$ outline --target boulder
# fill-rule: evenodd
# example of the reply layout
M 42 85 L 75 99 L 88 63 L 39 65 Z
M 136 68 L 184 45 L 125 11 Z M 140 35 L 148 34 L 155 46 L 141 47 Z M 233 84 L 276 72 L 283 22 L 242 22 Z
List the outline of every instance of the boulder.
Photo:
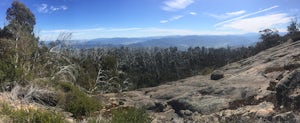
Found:
M 155 102 L 155 105 L 151 106 L 148 106 L 147 110 L 151 110 L 155 112 L 163 112 L 164 110 L 167 106 L 167 104 L 162 102 Z
M 183 116 L 190 116 L 194 113 L 192 111 L 188 110 L 180 110 L 180 115 Z
M 298 123 L 300 122 L 299 118 L 300 119 L 299 115 L 298 115 L 295 113 L 291 111 L 283 113 L 277 115 L 273 117 L 273 120 L 277 122 L 288 123 Z
M 218 80 L 224 78 L 224 75 L 223 71 L 217 70 L 216 70 L 212 72 L 211 76 L 211 80 Z
M 180 117 L 176 114 L 174 109 L 170 109 L 164 112 L 161 112 L 154 114 L 154 117 L 152 121 L 150 122 L 153 123 L 183 123 L 183 118 Z
M 220 111 L 223 109 L 224 109 L 228 108 L 228 104 L 229 100 L 222 98 L 211 96 L 207 96 L 203 97 L 192 97 L 194 98 L 187 97 L 183 97 L 169 101 L 168 104 L 172 106 L 172 108 L 177 112 L 175 113 L 180 114 L 180 110 L 188 110 L 194 112 L 198 112 L 202 114 L 209 114 Z
M 300 94 L 299 96 L 300 90 L 299 91 L 300 82 L 299 84 L 300 78 L 300 69 L 296 69 L 289 74 L 284 77 L 276 86 L 276 107 L 278 108 L 281 106 L 283 106 L 288 109 L 297 110 L 300 108 L 298 105 L 300 104 Z

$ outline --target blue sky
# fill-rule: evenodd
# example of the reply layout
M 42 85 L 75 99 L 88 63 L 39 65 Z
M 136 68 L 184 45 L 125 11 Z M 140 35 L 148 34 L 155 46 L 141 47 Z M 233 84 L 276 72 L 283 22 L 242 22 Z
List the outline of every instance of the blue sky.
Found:
M 300 0 L 19 0 L 29 7 L 36 17 L 37 24 L 35 27 L 35 33 L 43 40 L 54 40 L 62 32 L 72 32 L 72 39 L 88 39 L 99 38 L 122 37 L 142 37 L 155 36 L 178 35 L 217 35 L 240 34 L 257 32 L 265 28 L 276 28 L 282 32 L 286 31 L 286 26 L 294 16 L 299 17 L 300 7 Z M 6 10 L 10 5 L 13 0 L 1 0 L 0 5 L 0 20 L 1 28 L 5 23 L 5 14 Z

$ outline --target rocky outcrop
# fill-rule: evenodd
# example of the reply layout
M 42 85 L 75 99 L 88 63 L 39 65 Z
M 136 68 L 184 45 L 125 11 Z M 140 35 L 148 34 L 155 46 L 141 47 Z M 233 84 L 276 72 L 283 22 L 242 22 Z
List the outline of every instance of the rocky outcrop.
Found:
M 287 123 L 299 123 L 300 121 L 299 113 L 297 113 L 292 111 L 288 111 L 288 112 L 278 114 L 274 116 L 273 117 L 273 121 L 275 122 L 279 122 L 284 123 L 282 122 Z
M 225 108 L 228 107 L 226 102 L 229 102 L 225 99 L 216 97 L 206 96 L 201 97 L 197 98 L 189 98 L 187 95 L 186 97 L 178 98 L 179 99 L 174 99 L 168 102 L 168 104 L 172 106 L 172 107 L 176 112 L 178 114 L 183 110 L 188 110 L 193 112 L 197 112 L 203 114 L 210 114 L 216 112 Z
M 294 110 L 298 110 L 300 107 L 300 69 L 296 69 L 289 74 L 284 77 L 276 86 L 276 103 L 277 107 L 284 106 L 284 108 L 286 108 Z
M 257 122 L 262 123 L 285 122 L 290 122 L 294 123 L 299 122 L 300 100 L 300 49 L 300 41 L 283 44 L 266 50 L 254 56 L 222 67 L 219 72 L 215 71 L 211 75 L 190 77 L 185 79 L 167 83 L 156 87 L 140 89 L 136 91 L 132 91 L 115 94 L 114 93 L 101 95 L 104 99 L 114 98 L 122 100 L 123 105 L 118 105 L 121 107 L 128 106 L 143 107 L 149 111 L 153 118 L 153 123 L 174 122 L 174 123 L 193 122 L 204 122 L 214 123 L 225 122 L 250 123 Z
M 224 78 L 224 75 L 223 71 L 217 70 L 216 70 L 212 72 L 211 76 L 211 80 L 218 80 Z

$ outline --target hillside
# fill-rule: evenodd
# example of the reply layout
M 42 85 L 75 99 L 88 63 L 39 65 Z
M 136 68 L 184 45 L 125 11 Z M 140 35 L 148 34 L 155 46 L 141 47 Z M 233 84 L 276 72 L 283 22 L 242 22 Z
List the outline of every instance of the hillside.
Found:
M 229 46 L 233 47 L 248 46 L 255 44 L 258 41 L 259 35 L 249 33 L 251 34 L 235 35 L 202 35 L 180 36 L 165 36 L 157 37 L 135 38 L 102 38 L 94 39 L 83 41 L 74 41 L 70 42 L 72 47 L 81 48 L 86 48 L 107 47 L 119 47 L 123 46 L 128 47 L 157 47 L 164 48 L 173 47 L 177 47 L 180 49 L 186 49 L 190 47 L 225 47 Z
M 170 47 L 177 47 L 180 49 L 186 49 L 190 47 L 225 47 L 229 46 L 232 47 L 249 46 L 254 44 L 258 41 L 258 37 L 260 37 L 256 34 L 246 34 L 242 35 L 205 35 L 185 36 L 177 36 L 163 37 L 159 39 L 153 39 L 142 42 L 139 42 L 131 44 L 128 46 L 139 47 L 161 47 L 165 48 Z
M 106 112 L 113 107 L 129 107 L 127 106 L 143 107 L 149 110 L 154 119 L 153 122 L 172 122 L 176 123 L 187 122 L 247 122 L 251 123 L 256 122 L 300 122 L 299 105 L 299 91 L 300 57 L 300 41 L 295 42 L 288 42 L 261 52 L 254 56 L 225 66 L 219 69 L 224 72 L 224 78 L 217 80 L 210 80 L 210 75 L 202 76 L 196 76 L 168 83 L 157 87 L 147 88 L 121 93 L 114 93 L 98 95 L 98 98 L 102 99 L 106 105 L 102 112 Z
M 218 69 L 224 73 L 224 78 L 217 80 L 211 80 L 211 75 L 200 75 L 166 83 L 156 87 L 142 88 L 136 90 L 124 92 L 100 94 L 90 93 L 76 83 L 78 76 L 79 65 L 72 63 L 71 59 L 59 53 L 51 52 L 44 54 L 43 58 L 48 60 L 46 64 L 40 67 L 46 70 L 38 73 L 42 78 L 36 77 L 24 84 L 7 83 L 3 83 L 0 99 L 1 109 L 0 122 L 25 122 L 24 119 L 31 121 L 38 121 L 41 119 L 51 122 L 110 122 L 113 117 L 117 114 L 124 119 L 118 120 L 121 122 L 128 117 L 137 118 L 141 121 L 147 120 L 144 112 L 138 109 L 145 109 L 148 113 L 153 123 L 159 123 L 172 122 L 176 123 L 191 122 L 277 122 L 299 122 L 299 97 L 300 47 L 300 41 L 294 42 L 290 40 L 289 41 L 269 49 L 262 51 L 256 55 L 224 66 Z M 122 114 L 123 111 L 131 111 L 131 113 Z M 114 88 L 112 84 L 107 88 Z M 33 114 L 37 114 L 33 118 L 37 119 L 32 119 Z

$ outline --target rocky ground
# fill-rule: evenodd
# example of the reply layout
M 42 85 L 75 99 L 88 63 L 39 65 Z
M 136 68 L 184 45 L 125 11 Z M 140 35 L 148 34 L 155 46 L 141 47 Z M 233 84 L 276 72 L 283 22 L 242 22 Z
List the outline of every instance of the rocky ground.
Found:
M 153 123 L 169 122 L 180 123 L 185 122 L 189 123 L 198 122 L 239 122 L 243 123 L 247 122 L 251 123 L 256 122 L 300 122 L 300 116 L 299 112 L 300 104 L 300 41 L 296 42 L 290 41 L 279 46 L 268 49 L 254 56 L 225 66 L 219 69 L 218 74 L 222 71 L 224 76 L 217 80 L 211 80 L 211 75 L 201 76 L 196 76 L 164 84 L 157 87 L 147 88 L 121 93 L 111 93 L 97 96 L 105 102 L 102 104 L 107 104 L 105 109 L 102 110 L 104 113 L 113 107 L 142 107 L 147 109 L 153 118 Z
M 211 75 L 201 76 L 195 76 L 180 80 L 167 83 L 156 87 L 139 89 L 134 91 L 119 93 L 112 93 L 95 95 L 95 97 L 102 101 L 103 107 L 99 114 L 109 116 L 111 109 L 120 107 L 125 109 L 129 107 L 145 108 L 149 113 L 153 119 L 153 123 L 209 123 L 233 123 L 265 123 L 282 122 L 295 123 L 300 122 L 300 45 L 300 41 L 295 42 L 289 41 L 288 42 L 264 51 L 254 56 L 225 66 L 215 71 Z M 62 111 L 52 106 L 56 103 L 54 99 L 55 91 L 49 87 L 46 90 L 39 87 L 31 86 L 25 87 L 17 86 L 12 87 L 7 85 L 8 92 L 4 92 L 0 93 L 0 102 L 5 102 L 17 109 L 47 109 L 51 108 L 64 114 L 67 122 L 86 122 L 86 120 L 76 121 L 70 113 Z M 0 115 L 0 123 L 5 122 L 5 118 Z M 35 80 L 41 82 L 43 79 Z M 66 77 L 59 75 L 61 77 L 66 78 Z

